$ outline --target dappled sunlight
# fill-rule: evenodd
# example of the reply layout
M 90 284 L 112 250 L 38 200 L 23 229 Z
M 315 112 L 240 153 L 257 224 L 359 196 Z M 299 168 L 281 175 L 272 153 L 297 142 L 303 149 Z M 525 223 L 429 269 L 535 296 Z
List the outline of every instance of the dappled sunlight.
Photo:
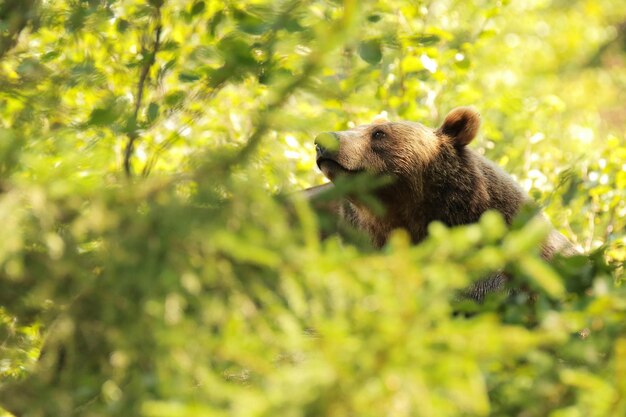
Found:
M 626 210 L 626 5 L 623 0 L 429 1 L 276 1 L 136 0 L 70 1 L 0 0 L 0 412 L 1 417 L 56 416 L 415 416 L 438 417 L 479 416 L 625 416 L 626 410 L 626 298 L 624 282 Z M 377 226 L 400 212 L 383 199 L 435 201 L 422 190 L 450 191 L 410 180 L 406 196 L 393 187 L 405 171 L 430 168 L 443 137 L 454 141 L 448 148 L 457 157 L 465 146 L 508 172 L 529 198 L 515 217 L 489 210 L 455 228 L 430 218 L 414 231 L 390 221 L 377 242 L 368 229 L 339 220 L 362 209 L 365 224 Z M 359 158 L 335 161 L 333 152 L 344 145 L 363 157 L 363 143 L 387 140 L 363 167 Z M 405 152 L 399 152 L 399 139 L 383 129 L 402 120 L 420 128 Z M 556 235 L 573 251 L 544 257 L 546 240 Z M 442 200 L 459 209 L 457 219 L 474 208 L 466 201 Z M 440 213 L 451 208 L 442 203 L 427 210 Z M 442 176 L 458 171 L 442 163 Z M 304 191 L 328 183 L 317 162 L 335 183 Z M 408 213 L 422 221 L 425 212 Z

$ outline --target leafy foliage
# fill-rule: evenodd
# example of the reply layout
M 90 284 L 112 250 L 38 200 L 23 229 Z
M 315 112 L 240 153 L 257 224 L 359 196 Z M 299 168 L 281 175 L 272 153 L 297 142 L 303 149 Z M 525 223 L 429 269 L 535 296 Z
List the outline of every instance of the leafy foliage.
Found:
M 0 405 L 17 416 L 102 415 L 186 416 L 227 415 L 623 416 L 626 412 L 626 306 L 623 282 L 626 161 L 624 94 L 626 90 L 626 8 L 620 0 L 495 2 L 483 1 L 262 1 L 248 2 L 92 0 L 44 2 L 0 0 L 0 282 Z M 428 241 L 412 247 L 401 230 L 381 253 L 368 250 L 336 236 L 320 241 L 318 224 L 323 222 L 294 191 L 323 181 L 314 168 L 312 140 L 315 134 L 370 121 L 377 113 L 436 126 L 449 109 L 474 104 L 483 114 L 483 128 L 475 147 L 512 173 L 545 210 L 552 222 L 587 254 L 545 265 L 536 250 L 546 231 L 542 223 L 521 221 L 508 231 L 496 213 L 487 213 L 478 224 L 452 229 L 432 223 Z M 494 294 L 481 306 L 462 299 L 460 292 L 485 273 L 503 268 L 515 272 L 514 294 Z M 369 178 L 345 187 L 367 191 Z

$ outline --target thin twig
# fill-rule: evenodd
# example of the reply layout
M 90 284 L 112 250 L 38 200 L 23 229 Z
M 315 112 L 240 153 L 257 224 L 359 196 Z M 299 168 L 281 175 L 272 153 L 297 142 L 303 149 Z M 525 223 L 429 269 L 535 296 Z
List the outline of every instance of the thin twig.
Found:
M 157 6 L 156 11 L 157 21 L 157 25 L 155 29 L 155 39 L 152 52 L 148 56 L 143 65 L 137 87 L 136 100 L 134 112 L 131 121 L 130 130 L 128 134 L 128 141 L 125 148 L 124 155 L 124 171 L 129 179 L 132 175 L 131 161 L 134 151 L 134 145 L 139 136 L 137 132 L 137 121 L 142 102 L 145 83 L 151 68 L 156 60 L 156 55 L 160 46 L 162 28 L 161 21 L 161 15 L 160 6 Z
M 151 156 L 147 161 L 142 171 L 142 176 L 147 177 L 150 173 L 152 169 L 155 165 L 160 155 L 177 141 L 181 138 L 181 132 L 189 127 L 191 123 L 186 123 L 182 126 L 168 138 L 161 143 L 159 145 L 155 150 Z

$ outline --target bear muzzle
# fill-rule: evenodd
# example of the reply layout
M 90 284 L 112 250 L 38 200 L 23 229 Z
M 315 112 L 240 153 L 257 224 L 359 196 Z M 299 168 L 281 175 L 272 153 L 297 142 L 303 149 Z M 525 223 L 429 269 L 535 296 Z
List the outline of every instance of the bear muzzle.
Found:
M 316 149 L 316 162 L 318 167 L 328 178 L 332 180 L 331 175 L 336 169 L 334 168 L 340 168 L 340 164 L 337 161 L 337 153 L 339 149 L 339 138 L 337 134 L 333 132 L 325 132 L 316 136 L 314 141 Z
M 316 147 L 316 162 L 318 167 L 326 177 L 333 181 L 337 175 L 348 174 L 356 174 L 362 172 L 362 169 L 351 169 L 342 164 L 340 154 L 340 137 L 338 133 L 334 132 L 325 132 L 320 134 L 316 137 L 314 142 Z
M 318 159 L 322 155 L 330 154 L 339 150 L 339 135 L 334 132 L 325 132 L 316 136 L 314 142 L 316 148 Z

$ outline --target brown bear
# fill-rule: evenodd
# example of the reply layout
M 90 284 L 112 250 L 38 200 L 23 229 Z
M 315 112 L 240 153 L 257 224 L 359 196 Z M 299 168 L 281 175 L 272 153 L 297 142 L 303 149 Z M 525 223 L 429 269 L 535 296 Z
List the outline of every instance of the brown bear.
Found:
M 480 125 L 480 116 L 474 108 L 460 107 L 449 112 L 440 128 L 432 129 L 415 122 L 392 122 L 380 120 L 345 131 L 319 134 L 315 139 L 318 167 L 331 182 L 340 176 L 365 172 L 392 177 L 392 182 L 376 191 L 376 195 L 384 207 L 384 214 L 377 215 L 366 205 L 353 198 L 338 207 L 339 215 L 357 228 L 367 233 L 376 247 L 383 247 L 394 229 L 403 228 L 409 233 L 415 244 L 426 238 L 428 223 L 439 221 L 449 226 L 475 223 L 486 210 L 498 210 L 509 224 L 529 198 L 513 179 L 495 164 L 467 147 L 476 135 Z M 557 251 L 568 255 L 574 252 L 573 247 L 563 235 L 553 230 L 542 246 L 542 256 L 549 260 Z M 499 288 L 505 279 L 498 275 L 473 289 L 472 298 L 481 299 L 485 292 Z M 318 189 L 308 191 L 308 195 L 314 195 Z

